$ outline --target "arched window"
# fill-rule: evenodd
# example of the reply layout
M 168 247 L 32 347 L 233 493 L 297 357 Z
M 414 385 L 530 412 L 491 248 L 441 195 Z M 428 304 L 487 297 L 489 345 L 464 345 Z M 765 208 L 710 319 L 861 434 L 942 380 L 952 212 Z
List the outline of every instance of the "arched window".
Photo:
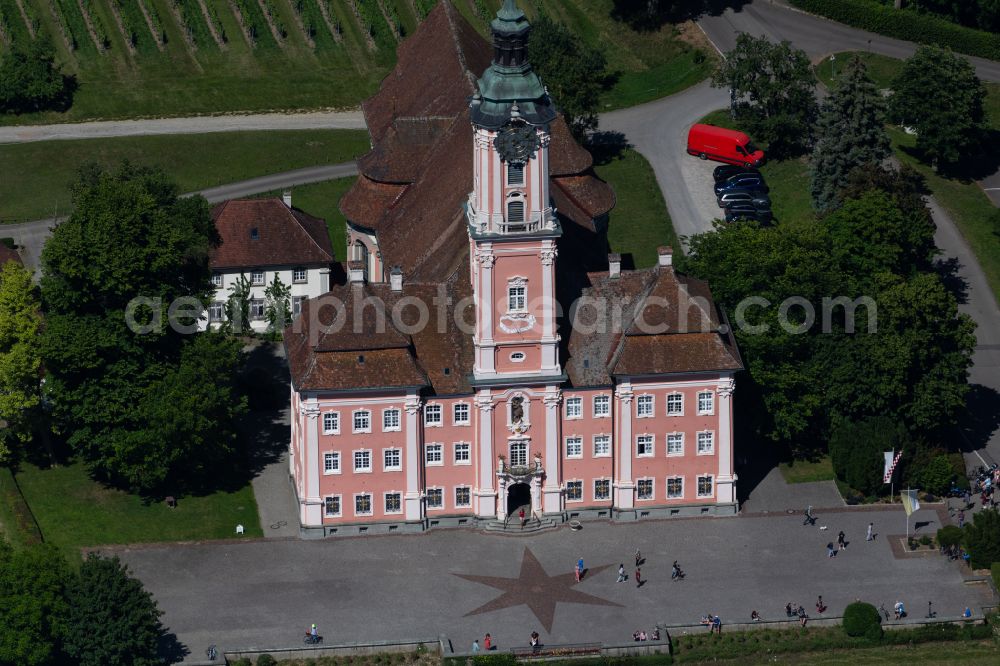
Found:
M 351 247 L 351 260 L 364 262 L 364 274 L 367 281 L 369 268 L 369 252 L 367 247 L 361 240 L 356 240 L 354 244 Z
M 519 199 L 508 202 L 507 210 L 507 221 L 508 225 L 513 225 L 524 224 L 524 201 Z

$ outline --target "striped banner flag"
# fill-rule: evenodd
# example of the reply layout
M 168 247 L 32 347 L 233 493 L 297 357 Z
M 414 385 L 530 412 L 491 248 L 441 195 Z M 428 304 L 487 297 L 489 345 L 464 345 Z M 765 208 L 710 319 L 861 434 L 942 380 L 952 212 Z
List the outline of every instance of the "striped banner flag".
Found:
M 883 483 L 890 483 L 895 468 L 901 458 L 902 452 L 896 453 L 889 451 L 884 453 L 884 470 Z

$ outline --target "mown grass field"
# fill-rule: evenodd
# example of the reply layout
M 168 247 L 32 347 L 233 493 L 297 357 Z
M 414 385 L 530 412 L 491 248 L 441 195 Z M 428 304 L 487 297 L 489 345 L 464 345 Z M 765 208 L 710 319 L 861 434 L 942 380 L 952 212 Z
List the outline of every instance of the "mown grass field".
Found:
M 784 480 L 788 483 L 805 483 L 831 480 L 835 479 L 831 458 L 827 455 L 814 461 L 806 460 L 797 460 L 790 462 L 783 462 L 778 465 Z
M 352 107 L 373 93 L 395 62 L 397 44 L 411 34 L 438 0 L 79 0 L 0 0 L 0 50 L 39 37 L 52 41 L 64 70 L 77 76 L 79 86 L 69 111 L 0 117 L 0 123 L 50 122 L 257 111 Z M 541 0 L 521 3 L 533 17 L 540 8 L 571 27 L 583 40 L 604 50 L 619 80 L 603 101 L 606 109 L 629 105 L 675 92 L 706 77 L 715 61 L 710 49 L 690 46 L 702 38 L 689 24 L 687 42 L 673 25 L 652 32 L 636 32 L 611 18 L 612 0 Z M 484 34 L 500 0 L 450 0 Z
M 246 537 L 262 536 L 255 498 L 249 483 L 236 492 L 216 492 L 207 496 L 179 498 L 176 508 L 168 508 L 164 502 L 147 503 L 138 496 L 103 486 L 90 478 L 83 463 L 75 463 L 67 466 L 43 469 L 28 464 L 16 473 L 16 477 L 24 498 L 34 514 L 46 542 L 54 543 L 68 554 L 72 561 L 78 560 L 80 549 L 99 545 L 211 539 L 235 537 L 235 525 L 244 524 Z
M 370 150 L 368 131 L 360 130 L 284 131 L 231 132 L 191 135 L 172 135 L 26 143 L 0 145 L 0 163 L 19 166 L 5 172 L 4 178 L 0 178 L 0 220 L 8 222 L 28 220 L 69 213 L 71 205 L 70 189 L 80 165 L 93 161 L 113 167 L 125 158 L 137 164 L 162 167 L 177 183 L 182 193 L 245 179 L 309 166 L 349 161 Z

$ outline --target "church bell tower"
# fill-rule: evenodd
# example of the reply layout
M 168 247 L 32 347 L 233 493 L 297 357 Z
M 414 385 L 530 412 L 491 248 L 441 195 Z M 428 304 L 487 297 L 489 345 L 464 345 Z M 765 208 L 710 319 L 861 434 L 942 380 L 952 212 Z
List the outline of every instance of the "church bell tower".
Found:
M 531 26 L 514 0 L 506 0 L 491 24 L 493 43 L 493 62 L 480 78 L 469 106 L 474 133 L 474 185 L 466 207 L 470 245 L 472 280 L 476 301 L 475 359 L 474 374 L 476 380 L 502 380 L 506 378 L 557 377 L 561 375 L 556 329 L 555 286 L 556 241 L 562 233 L 549 197 L 548 156 L 551 123 L 557 115 L 545 89 L 527 59 L 527 43 Z

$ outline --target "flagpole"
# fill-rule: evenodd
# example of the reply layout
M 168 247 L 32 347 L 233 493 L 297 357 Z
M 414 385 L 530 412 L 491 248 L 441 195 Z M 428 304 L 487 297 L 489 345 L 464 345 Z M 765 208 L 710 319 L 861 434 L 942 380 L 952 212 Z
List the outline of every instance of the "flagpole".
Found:
M 909 525 L 909 511 L 906 511 L 906 507 L 904 503 L 904 511 L 906 514 L 906 533 L 907 541 L 909 538 L 909 533 L 908 529 Z M 908 486 L 907 491 L 907 496 L 909 496 L 909 488 Z M 902 497 L 902 492 L 901 495 L 901 503 L 903 502 Z

